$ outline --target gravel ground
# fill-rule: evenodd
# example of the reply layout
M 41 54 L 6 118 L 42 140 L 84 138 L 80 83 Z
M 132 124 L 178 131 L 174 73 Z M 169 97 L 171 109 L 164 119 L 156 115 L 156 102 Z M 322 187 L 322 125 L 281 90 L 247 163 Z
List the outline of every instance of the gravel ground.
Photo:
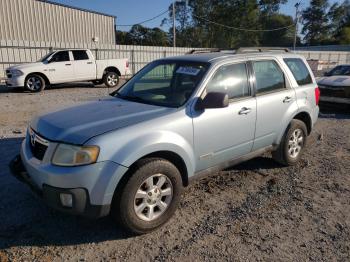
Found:
M 215 174 L 191 185 L 184 193 L 180 207 L 173 218 L 163 227 L 150 234 L 136 237 L 129 235 L 113 224 L 109 217 L 95 221 L 69 216 L 52 210 L 34 196 L 27 187 L 11 177 L 7 165 L 11 158 L 17 154 L 28 122 L 35 114 L 99 97 L 108 94 L 107 88 L 82 85 L 66 86 L 45 91 L 39 94 L 31 94 L 0 87 L 0 235 L 0 261 L 18 261 L 22 260 L 49 261 L 71 260 L 76 261 L 97 261 L 106 260 L 125 261 L 166 261 L 196 261 L 249 260 L 278 261 L 350 261 L 350 116 L 336 113 L 322 114 L 309 140 L 306 151 L 298 165 L 291 167 L 282 167 L 271 160 L 270 155 L 263 156 Z

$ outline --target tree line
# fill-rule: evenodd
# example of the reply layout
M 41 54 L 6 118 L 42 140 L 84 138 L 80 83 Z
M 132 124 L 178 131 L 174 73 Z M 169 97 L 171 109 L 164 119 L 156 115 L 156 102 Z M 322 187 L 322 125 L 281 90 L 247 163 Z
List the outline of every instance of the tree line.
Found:
M 185 47 L 234 48 L 241 46 L 278 46 L 289 47 L 293 45 L 295 30 L 295 19 L 291 16 L 280 13 L 281 4 L 286 4 L 288 0 L 177 0 L 175 4 L 176 45 Z M 350 44 L 350 0 L 332 4 L 327 0 L 311 0 L 309 6 L 298 13 L 301 35 L 298 31 L 297 46 L 306 45 Z M 139 24 L 133 25 L 128 32 L 116 30 L 116 44 L 126 44 L 160 46 L 173 46 L 173 40 L 173 9 L 171 4 L 168 11 L 168 17 L 163 20 L 160 26 L 169 26 L 169 32 L 164 31 L 158 27 L 149 28 Z

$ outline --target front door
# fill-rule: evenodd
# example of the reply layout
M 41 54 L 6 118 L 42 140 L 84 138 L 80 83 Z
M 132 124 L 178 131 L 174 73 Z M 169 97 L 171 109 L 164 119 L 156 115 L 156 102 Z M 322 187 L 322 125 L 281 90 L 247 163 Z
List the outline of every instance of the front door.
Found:
M 52 83 L 62 83 L 66 82 L 73 81 L 75 77 L 74 70 L 72 63 L 72 61 L 70 61 L 69 51 L 59 51 L 54 54 L 47 65 L 47 69 L 51 84 Z
M 194 135 L 194 147 L 197 160 L 196 172 L 207 168 L 241 156 L 251 152 L 254 138 L 256 115 L 256 100 L 251 91 L 246 63 L 243 62 L 239 63 L 222 65 L 218 68 L 209 81 L 202 97 L 209 92 L 223 92 L 228 94 L 230 101 L 229 106 L 225 108 L 211 109 L 206 109 L 203 111 L 194 111 L 193 117 Z

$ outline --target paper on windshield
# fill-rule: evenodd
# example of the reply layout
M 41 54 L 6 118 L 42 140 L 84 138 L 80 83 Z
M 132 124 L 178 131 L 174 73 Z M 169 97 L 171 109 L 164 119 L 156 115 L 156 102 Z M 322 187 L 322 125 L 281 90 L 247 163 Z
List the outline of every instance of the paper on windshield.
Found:
M 192 67 L 186 67 L 182 66 L 177 69 L 176 73 L 183 74 L 191 75 L 196 76 L 200 71 L 200 69 Z

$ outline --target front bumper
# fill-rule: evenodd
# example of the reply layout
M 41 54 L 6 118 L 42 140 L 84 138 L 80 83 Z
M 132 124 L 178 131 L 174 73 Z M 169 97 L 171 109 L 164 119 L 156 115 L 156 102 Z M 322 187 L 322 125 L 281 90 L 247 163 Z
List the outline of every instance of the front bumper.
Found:
M 43 184 L 42 188 L 39 188 L 31 178 L 24 166 L 20 154 L 11 161 L 9 165 L 11 173 L 20 181 L 28 185 L 32 190 L 35 193 L 40 197 L 51 207 L 57 210 L 61 211 L 75 215 L 80 215 L 91 218 L 97 218 L 105 216 L 109 214 L 110 209 L 110 205 L 92 205 L 90 202 L 89 195 L 86 189 L 82 188 L 59 188 Z M 72 207 L 66 207 L 62 205 L 60 198 L 60 194 L 68 194 L 72 196 Z
M 47 204 L 56 209 L 69 213 L 90 217 L 101 217 L 107 215 L 109 212 L 115 190 L 121 178 L 126 172 L 128 168 L 111 161 L 104 161 L 89 165 L 73 167 L 62 167 L 52 165 L 50 159 L 58 143 L 51 142 L 42 161 L 39 160 L 33 156 L 27 136 L 22 144 L 20 156 L 13 160 L 10 167 L 14 175 L 23 182 L 30 186 L 32 190 L 41 195 Z M 65 193 L 73 196 L 73 207 L 67 208 L 61 204 L 60 195 Z
M 7 78 L 5 81 L 5 82 L 7 86 L 12 87 L 22 87 L 24 86 L 25 76 L 14 76 L 10 78 Z

